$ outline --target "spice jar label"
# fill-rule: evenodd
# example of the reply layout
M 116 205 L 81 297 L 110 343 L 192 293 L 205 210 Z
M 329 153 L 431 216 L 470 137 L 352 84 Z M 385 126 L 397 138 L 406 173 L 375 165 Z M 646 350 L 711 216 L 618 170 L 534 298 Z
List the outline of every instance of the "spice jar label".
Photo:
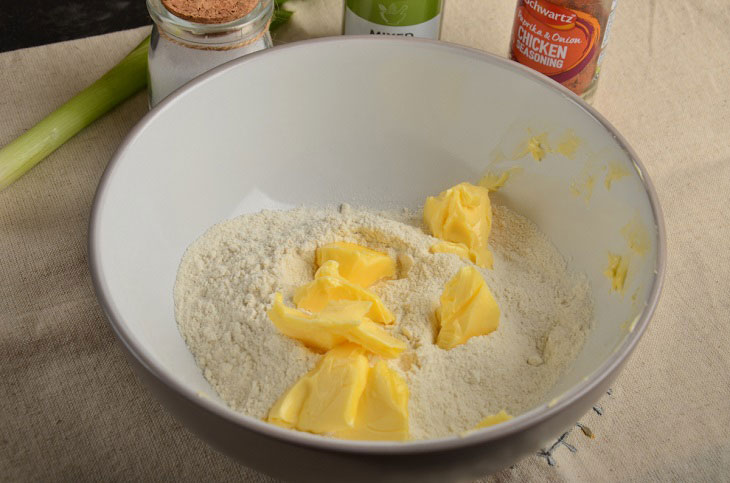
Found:
M 519 0 L 517 7 L 511 49 L 513 59 L 550 77 L 557 82 L 564 83 L 585 71 L 587 79 L 591 80 L 595 71 L 597 54 L 600 49 L 601 25 L 597 18 L 585 12 L 560 6 L 544 0 Z
M 344 35 L 386 35 L 406 37 L 420 37 L 438 39 L 440 32 L 442 6 L 443 0 L 347 0 L 345 4 L 344 23 Z

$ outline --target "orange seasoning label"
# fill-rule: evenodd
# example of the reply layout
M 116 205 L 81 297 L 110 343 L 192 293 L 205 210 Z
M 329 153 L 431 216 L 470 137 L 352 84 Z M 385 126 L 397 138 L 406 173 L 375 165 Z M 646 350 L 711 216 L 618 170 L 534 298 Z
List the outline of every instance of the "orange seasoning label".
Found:
M 517 7 L 511 47 L 512 58 L 523 64 L 548 76 L 560 83 L 565 83 L 587 69 L 593 70 L 585 78 L 591 79 L 596 68 L 595 58 L 600 48 L 601 27 L 598 19 L 587 13 L 559 6 L 544 0 L 519 0 Z

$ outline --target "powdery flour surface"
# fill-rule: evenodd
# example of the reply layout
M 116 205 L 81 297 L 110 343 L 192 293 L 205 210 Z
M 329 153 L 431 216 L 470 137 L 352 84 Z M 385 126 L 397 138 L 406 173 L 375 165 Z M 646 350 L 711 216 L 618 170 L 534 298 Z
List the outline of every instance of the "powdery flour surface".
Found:
M 398 262 L 397 279 L 377 282 L 372 288 L 396 316 L 396 323 L 387 329 L 410 346 L 399 358 L 388 362 L 405 376 L 410 392 L 409 410 L 412 439 L 425 439 L 452 435 L 472 428 L 483 418 L 504 409 L 515 416 L 538 404 L 581 349 L 592 319 L 591 293 L 585 277 L 570 271 L 561 255 L 533 223 L 504 207 L 494 206 L 494 224 L 489 244 L 494 254 L 494 270 L 480 269 L 502 312 L 498 330 L 486 336 L 474 337 L 465 344 L 447 351 L 435 346 L 436 322 L 434 315 L 445 283 L 463 266 L 469 263 L 452 254 L 432 254 L 427 250 L 437 240 L 423 232 L 420 212 L 370 212 L 343 205 L 338 209 L 299 208 L 289 211 L 268 211 L 243 216 L 214 226 L 188 248 L 180 267 L 174 292 L 178 326 L 204 375 L 226 403 L 236 410 L 262 420 L 279 397 L 322 357 L 278 332 L 266 315 L 276 291 L 282 292 L 289 306 L 295 289 L 313 279 L 315 248 L 333 241 L 349 241 L 391 254 Z

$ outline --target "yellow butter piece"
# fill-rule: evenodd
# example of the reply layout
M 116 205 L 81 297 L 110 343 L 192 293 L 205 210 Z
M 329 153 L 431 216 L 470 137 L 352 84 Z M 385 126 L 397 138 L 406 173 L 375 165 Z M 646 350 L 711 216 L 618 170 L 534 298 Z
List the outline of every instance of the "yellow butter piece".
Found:
M 547 133 L 544 132 L 536 136 L 532 136 L 526 141 L 519 157 L 521 157 L 528 153 L 537 161 L 542 161 L 546 154 L 550 152 L 550 147 L 547 141 Z
M 630 249 L 634 252 L 640 255 L 645 255 L 648 251 L 651 245 L 651 240 L 647 228 L 638 217 L 633 219 L 621 229 L 621 234 L 627 242 Z
M 524 171 L 522 167 L 517 166 L 506 170 L 499 174 L 488 172 L 479 180 L 478 185 L 485 188 L 490 192 L 496 191 L 503 187 L 513 176 L 521 173 Z
M 339 271 L 339 262 L 333 261 L 327 261 L 320 265 L 318 269 L 315 273 L 315 279 L 326 277 L 342 278 Z
M 381 278 L 394 277 L 396 265 L 395 260 L 386 254 L 353 243 L 341 242 L 335 242 L 319 247 L 316 251 L 316 261 L 319 266 L 330 260 L 338 262 L 340 276 L 352 283 L 365 289 Z
M 384 440 L 401 441 L 409 438 L 408 388 L 402 377 L 381 360 L 371 369 L 361 348 L 349 343 L 340 345 L 326 353 L 317 366 L 295 383 L 275 404 L 268 413 L 267 421 L 278 426 L 346 439 L 365 440 Z
M 296 428 L 302 408 L 312 389 L 312 381 L 309 376 L 318 369 L 319 365 L 311 371 L 301 378 L 283 395 L 279 398 L 275 404 L 270 410 L 267 419 L 268 422 L 284 428 L 291 429 Z
M 428 197 L 424 207 L 424 221 L 433 236 L 452 243 L 464 245 L 468 250 L 468 259 L 481 267 L 491 268 L 493 263 L 492 255 L 487 247 L 487 243 L 492 223 L 492 211 L 487 189 L 480 186 L 475 186 L 468 183 L 461 183 L 441 193 L 436 197 Z
M 428 250 L 432 253 L 449 253 L 454 254 L 464 259 L 470 259 L 470 252 L 468 248 L 464 245 L 459 243 L 455 243 L 446 241 L 441 241 L 431 246 Z
M 611 281 L 611 290 L 623 293 L 629 266 L 628 257 L 610 253 L 608 253 L 609 261 L 608 266 L 604 272 L 604 275 Z
M 380 298 L 373 293 L 344 279 L 339 273 L 339 263 L 331 259 L 322 264 L 315 275 L 315 280 L 306 285 L 301 287 L 295 292 L 294 301 L 298 308 L 314 312 L 319 312 L 331 301 L 342 300 L 363 301 L 370 302 L 372 306 L 366 316 L 376 322 L 387 324 L 393 323 L 395 319 L 394 315 L 387 309 Z
M 370 311 L 371 303 L 362 301 L 330 301 L 318 314 L 308 314 L 296 309 L 284 306 L 282 294 L 276 293 L 273 305 L 268 314 L 273 323 L 283 334 L 301 341 L 306 345 L 316 350 L 327 351 L 344 342 L 348 341 L 361 345 L 364 349 L 386 358 L 397 357 L 406 347 L 405 343 L 392 336 L 382 327 L 365 316 Z
M 369 309 L 369 304 L 349 307 L 349 314 L 339 313 L 340 318 L 335 322 L 328 323 L 320 317 L 302 312 L 296 309 L 284 305 L 281 293 L 276 293 L 273 306 L 267 314 L 279 331 L 289 337 L 299 340 L 311 348 L 322 351 L 328 350 L 346 341 L 341 332 L 345 327 L 354 328 L 360 324 L 362 318 Z M 333 330 L 338 324 L 342 330 L 340 332 Z M 345 315 L 350 315 L 349 320 Z
M 614 181 L 617 181 L 625 177 L 630 175 L 630 173 L 626 167 L 622 163 L 618 161 L 613 161 L 607 164 L 607 170 L 604 182 L 606 189 L 610 190 Z
M 356 328 L 347 331 L 343 334 L 345 338 L 352 342 L 360 345 L 369 351 L 386 358 L 394 358 L 399 356 L 406 348 L 406 344 L 400 340 L 390 335 L 381 325 L 377 324 L 365 316 Z
M 496 191 L 503 186 L 509 179 L 511 174 L 509 170 L 501 173 L 502 174 L 489 173 L 485 174 L 479 181 L 478 185 L 485 188 L 489 191 Z
M 556 151 L 566 157 L 570 159 L 574 159 L 576 152 L 583 142 L 581 138 L 579 138 L 573 130 L 567 130 L 558 142 Z
M 267 421 L 280 426 L 320 434 L 333 434 L 355 427 L 359 404 L 368 379 L 369 365 L 363 349 L 353 344 L 346 343 L 338 346 L 327 352 L 319 363 L 282 396 L 278 400 L 269 412 Z
M 369 372 L 367 383 L 359 405 L 358 412 L 354 428 L 338 432 L 332 435 L 338 438 L 360 440 L 401 441 L 409 439 L 409 416 L 408 409 L 409 391 L 406 383 L 398 373 L 390 368 L 384 361 L 379 361 Z
M 474 429 L 479 429 L 495 425 L 504 422 L 511 420 L 513 417 L 504 410 L 502 410 L 495 414 L 488 416 L 479 423 Z
M 468 266 L 460 269 L 457 273 L 446 285 L 440 299 L 440 307 L 435 311 L 440 326 L 436 344 L 443 349 L 450 349 L 465 342 L 471 337 L 488 334 L 496 330 L 499 324 L 500 310 L 492 294 L 480 273 L 474 267 Z

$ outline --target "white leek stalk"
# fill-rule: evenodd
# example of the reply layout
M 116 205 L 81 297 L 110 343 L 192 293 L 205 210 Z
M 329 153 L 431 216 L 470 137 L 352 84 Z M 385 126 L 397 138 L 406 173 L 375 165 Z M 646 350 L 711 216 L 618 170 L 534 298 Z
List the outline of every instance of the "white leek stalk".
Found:
M 0 150 L 0 191 L 8 186 L 69 139 L 107 112 L 146 86 L 147 80 L 147 57 L 149 42 L 149 36 L 114 67 L 95 82 L 75 96 L 26 132 Z

